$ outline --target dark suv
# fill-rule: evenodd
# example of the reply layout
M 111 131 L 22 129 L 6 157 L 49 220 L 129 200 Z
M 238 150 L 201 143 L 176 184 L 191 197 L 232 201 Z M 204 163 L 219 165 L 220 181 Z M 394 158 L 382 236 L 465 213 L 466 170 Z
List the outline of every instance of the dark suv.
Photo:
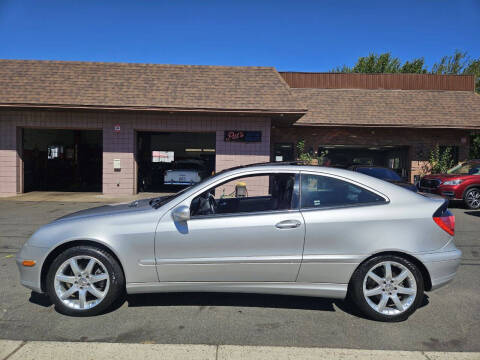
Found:
M 434 193 L 450 199 L 459 200 L 463 200 L 466 206 L 470 209 L 480 209 L 480 160 L 472 160 L 458 165 L 451 169 L 445 174 L 436 174 L 428 175 L 422 178 L 419 185 L 420 191 L 425 192 Z

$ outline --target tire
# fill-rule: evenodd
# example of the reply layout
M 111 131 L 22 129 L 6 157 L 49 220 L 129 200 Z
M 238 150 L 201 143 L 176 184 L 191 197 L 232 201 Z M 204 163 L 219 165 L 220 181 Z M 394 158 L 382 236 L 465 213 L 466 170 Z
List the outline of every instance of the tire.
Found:
M 125 279 L 122 268 L 116 259 L 108 252 L 101 248 L 93 246 L 75 246 L 64 251 L 57 256 L 48 270 L 46 282 L 46 290 L 52 302 L 60 313 L 71 316 L 91 316 L 99 314 L 105 311 L 125 293 Z
M 467 190 L 464 196 L 464 200 L 465 206 L 469 209 L 476 210 L 480 209 L 480 189 L 478 188 L 472 188 Z
M 364 315 L 373 320 L 387 322 L 397 322 L 406 320 L 419 306 L 422 303 L 424 295 L 424 281 L 421 272 L 416 265 L 401 256 L 393 255 L 380 255 L 372 258 L 361 264 L 354 273 L 351 280 L 349 290 L 349 296 L 353 302 Z M 387 270 L 389 265 L 392 276 L 388 275 Z

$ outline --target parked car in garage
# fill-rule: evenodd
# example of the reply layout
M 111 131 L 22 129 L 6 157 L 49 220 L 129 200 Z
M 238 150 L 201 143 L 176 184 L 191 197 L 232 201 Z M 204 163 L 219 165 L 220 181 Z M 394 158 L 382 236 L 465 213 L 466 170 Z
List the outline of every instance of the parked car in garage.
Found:
M 46 292 L 61 313 L 77 316 L 95 315 L 105 310 L 124 293 L 181 292 L 231 292 L 300 295 L 343 299 L 348 296 L 368 317 L 382 321 L 398 321 L 406 319 L 424 300 L 424 292 L 439 288 L 454 279 L 462 255 L 453 242 L 455 220 L 442 198 L 432 199 L 370 176 L 342 169 L 315 166 L 279 165 L 274 163 L 241 167 L 221 172 L 171 196 L 88 209 L 60 218 L 36 231 L 17 255 L 21 283 L 36 292 Z M 241 180 L 248 189 L 248 196 L 225 198 L 222 194 Z
M 435 174 L 424 176 L 421 180 L 419 186 L 420 191 L 437 194 L 449 199 L 460 200 L 470 209 L 480 209 L 480 160 L 472 160 L 460 164 L 447 171 L 447 174 Z
M 417 187 L 413 184 L 408 182 L 403 179 L 393 170 L 389 168 L 376 166 L 362 165 L 354 165 L 349 168 L 350 170 L 355 171 L 387 181 L 399 186 L 403 187 L 409 190 L 416 192 L 418 191 Z
M 206 167 L 204 162 L 200 160 L 181 160 L 174 163 L 174 168 L 166 171 L 164 177 L 164 184 L 169 185 L 192 185 L 197 183 L 209 175 Z

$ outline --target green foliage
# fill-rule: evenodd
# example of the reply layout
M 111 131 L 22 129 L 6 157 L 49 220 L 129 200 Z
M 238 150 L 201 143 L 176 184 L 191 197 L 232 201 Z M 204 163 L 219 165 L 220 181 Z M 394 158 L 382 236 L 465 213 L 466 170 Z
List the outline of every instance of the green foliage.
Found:
M 392 57 L 391 53 L 378 54 L 372 53 L 367 56 L 359 58 L 354 66 L 351 68 L 346 65 L 333 69 L 332 72 L 351 73 L 426 73 L 427 69 L 424 66 L 424 58 L 413 59 L 412 61 L 406 61 L 403 65 L 398 57 Z
M 480 58 L 472 60 L 471 60 L 463 72 L 465 74 L 472 74 L 476 76 L 476 92 L 480 93 Z
M 328 150 L 323 150 L 317 155 L 318 165 L 322 166 L 323 165 L 327 155 L 328 155 Z
M 432 68 L 432 74 L 461 74 L 465 69 L 468 65 L 468 60 L 467 53 L 456 50 L 453 55 L 449 56 L 445 56 L 441 58 L 440 62 L 434 64 Z
M 303 139 L 298 141 L 296 145 L 297 151 L 297 159 L 307 164 L 314 165 L 323 165 L 325 158 L 328 154 L 328 150 L 321 151 L 317 156 L 315 156 L 309 152 L 305 150 L 305 139 L 304 141 Z
M 414 59 L 410 62 L 411 61 L 406 61 L 402 66 L 400 70 L 401 73 L 414 73 L 423 74 L 428 72 L 425 66 L 424 58 L 417 58 L 419 59 Z
M 346 65 L 332 69 L 331 72 L 350 73 L 412 73 L 423 74 L 427 73 L 438 74 L 456 74 L 475 75 L 476 81 L 476 91 L 480 93 L 480 58 L 474 59 L 470 58 L 466 52 L 456 50 L 453 55 L 448 55 L 441 58 L 439 62 L 434 63 L 430 72 L 425 64 L 424 58 L 417 58 L 410 61 L 406 61 L 402 64 L 399 58 L 394 57 L 389 53 L 378 54 L 372 53 L 365 57 L 360 57 L 354 66 L 350 67 Z
M 474 134 L 471 136 L 470 147 L 470 151 L 469 155 L 470 159 L 480 159 L 480 134 Z
M 453 156 L 451 147 L 446 147 L 442 152 L 438 144 L 430 151 L 429 162 L 429 166 L 431 173 L 445 173 L 456 164 L 455 163 Z
M 366 57 L 360 57 L 356 64 L 353 68 L 353 72 L 358 73 L 392 73 L 399 72 L 400 66 L 400 60 L 397 58 L 393 58 L 390 53 L 385 53 L 379 55 L 372 53 Z
M 313 157 L 310 153 L 305 151 L 305 140 L 299 140 L 296 145 L 297 151 L 297 156 L 298 160 L 302 161 L 308 164 L 312 163 Z

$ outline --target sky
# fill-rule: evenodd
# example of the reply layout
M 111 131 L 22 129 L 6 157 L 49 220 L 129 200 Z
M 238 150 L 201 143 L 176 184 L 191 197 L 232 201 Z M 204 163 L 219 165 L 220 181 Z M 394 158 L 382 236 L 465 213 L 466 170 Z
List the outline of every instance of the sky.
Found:
M 450 55 L 457 49 L 467 52 L 473 58 L 480 58 L 480 0 L 400 0 L 364 1 L 318 0 L 314 1 L 254 0 L 231 1 L 201 0 L 194 1 L 178 0 L 165 1 L 157 0 L 80 0 L 0 0 L 0 59 L 29 59 L 212 65 L 273 66 L 282 71 L 327 71 L 344 64 L 353 65 L 358 57 L 374 53 L 390 52 L 403 61 L 422 56 L 429 67 L 445 55 Z

